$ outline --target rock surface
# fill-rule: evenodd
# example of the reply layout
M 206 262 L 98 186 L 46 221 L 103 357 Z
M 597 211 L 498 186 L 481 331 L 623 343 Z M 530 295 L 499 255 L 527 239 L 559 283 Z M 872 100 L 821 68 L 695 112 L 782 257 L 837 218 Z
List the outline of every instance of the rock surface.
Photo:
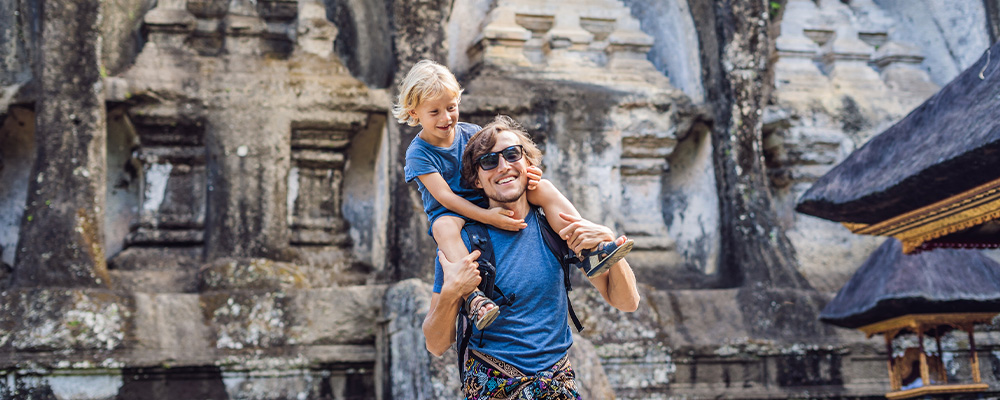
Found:
M 12 279 L 15 284 L 27 287 L 59 286 L 106 287 L 110 282 L 106 266 L 104 235 L 104 213 L 106 209 L 106 111 L 100 65 L 100 25 L 102 9 L 100 3 L 85 4 L 49 2 L 42 5 L 41 35 L 36 80 L 39 96 L 36 106 L 35 142 L 37 157 L 31 170 L 19 236 L 39 239 L 19 241 L 16 247 L 16 264 Z
M 827 302 L 881 240 L 854 236 L 841 226 L 792 212 L 795 200 L 809 184 L 870 138 L 902 117 L 978 57 L 990 41 L 983 2 L 787 0 L 775 43 L 773 100 L 762 113 L 766 135 L 763 148 L 777 215 L 796 251 L 800 273 L 812 289 L 734 286 L 720 269 L 720 212 L 709 132 L 712 124 L 700 54 L 710 43 L 699 43 L 704 2 L 681 0 L 486 1 L 264 0 L 104 0 L 95 3 L 26 1 L 0 3 L 0 321 L 0 398 L 153 399 L 195 398 L 430 399 L 459 397 L 454 349 L 439 359 L 426 352 L 420 327 L 429 305 L 434 247 L 415 187 L 402 181 L 403 153 L 418 129 L 397 124 L 388 113 L 398 81 L 417 60 L 430 57 L 453 68 L 464 86 L 461 120 L 483 124 L 500 112 L 520 121 L 544 150 L 544 172 L 585 216 L 637 240 L 629 259 L 641 284 L 642 303 L 636 313 L 613 311 L 582 277 L 574 276 L 573 302 L 588 329 L 576 335 L 570 356 L 588 398 L 876 398 L 887 392 L 884 344 L 853 331 L 829 329 L 810 318 L 810 310 Z M 1000 338 L 995 323 L 976 335 L 984 380 L 997 392 Z M 955 360 L 965 357 L 963 338 L 948 338 L 944 353 Z

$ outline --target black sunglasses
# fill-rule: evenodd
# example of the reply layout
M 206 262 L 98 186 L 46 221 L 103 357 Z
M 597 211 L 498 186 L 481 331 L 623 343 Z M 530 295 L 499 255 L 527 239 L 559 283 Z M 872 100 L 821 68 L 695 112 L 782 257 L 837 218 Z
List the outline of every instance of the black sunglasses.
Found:
M 502 154 L 507 163 L 513 163 L 522 159 L 523 155 L 523 149 L 522 145 L 514 145 L 497 152 L 490 152 L 478 158 L 476 162 L 484 171 L 492 170 L 499 165 L 499 158 Z

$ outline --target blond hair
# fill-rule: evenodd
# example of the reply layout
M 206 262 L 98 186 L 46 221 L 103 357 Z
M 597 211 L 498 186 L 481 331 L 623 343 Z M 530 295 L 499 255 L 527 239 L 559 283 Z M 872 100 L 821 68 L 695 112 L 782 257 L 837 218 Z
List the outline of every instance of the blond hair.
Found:
M 413 110 L 426 100 L 433 99 L 444 94 L 452 95 L 460 100 L 463 90 L 454 75 L 445 67 L 431 60 L 422 60 L 412 67 L 399 86 L 400 90 L 397 101 L 393 106 L 392 114 L 401 123 L 406 123 L 410 126 L 415 126 L 419 124 L 418 120 L 410 115 L 408 111 Z

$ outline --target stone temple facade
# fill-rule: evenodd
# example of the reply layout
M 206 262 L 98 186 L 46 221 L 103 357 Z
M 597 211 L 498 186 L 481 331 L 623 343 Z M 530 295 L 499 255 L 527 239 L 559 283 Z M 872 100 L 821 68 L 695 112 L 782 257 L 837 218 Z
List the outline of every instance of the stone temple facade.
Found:
M 0 3 L 0 339 L 0 399 L 426 399 L 459 397 L 454 351 L 438 359 L 425 352 L 420 326 L 430 298 L 433 248 L 415 188 L 402 181 L 402 154 L 417 130 L 396 123 L 388 114 L 399 79 L 417 59 L 432 58 L 451 67 L 465 86 L 461 119 L 482 124 L 501 112 L 521 121 L 544 150 L 543 170 L 585 216 L 637 240 L 629 259 L 641 284 L 641 310 L 629 315 L 612 310 L 578 276 L 572 298 L 587 329 L 576 336 L 571 356 L 587 398 L 880 398 L 888 389 L 883 344 L 781 312 L 796 301 L 822 306 L 882 240 L 854 236 L 838 225 L 793 213 L 791 206 L 808 185 L 873 135 L 897 121 L 981 55 L 989 43 L 989 1 L 787 0 L 776 39 L 774 98 L 764 111 L 766 160 L 779 216 L 798 254 L 799 270 L 813 288 L 770 306 L 779 335 L 757 335 L 738 288 L 719 284 L 720 221 L 698 30 L 717 28 L 706 23 L 705 3 L 692 0 L 429 0 L 425 1 L 319 0 L 62 0 Z M 976 335 L 985 381 L 1000 394 L 1000 339 L 994 326 Z M 963 358 L 963 338 L 945 339 L 946 357 Z

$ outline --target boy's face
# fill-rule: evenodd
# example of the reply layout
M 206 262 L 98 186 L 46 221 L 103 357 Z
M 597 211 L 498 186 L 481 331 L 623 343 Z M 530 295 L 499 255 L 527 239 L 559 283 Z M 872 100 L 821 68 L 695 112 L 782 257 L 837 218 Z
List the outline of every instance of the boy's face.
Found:
M 445 93 L 436 97 L 427 100 L 418 105 L 415 109 L 409 111 L 410 115 L 417 120 L 423 129 L 421 137 L 431 143 L 436 145 L 443 140 L 448 141 L 443 145 L 450 145 L 455 133 L 455 127 L 458 122 L 459 112 L 459 98 L 455 96 Z

